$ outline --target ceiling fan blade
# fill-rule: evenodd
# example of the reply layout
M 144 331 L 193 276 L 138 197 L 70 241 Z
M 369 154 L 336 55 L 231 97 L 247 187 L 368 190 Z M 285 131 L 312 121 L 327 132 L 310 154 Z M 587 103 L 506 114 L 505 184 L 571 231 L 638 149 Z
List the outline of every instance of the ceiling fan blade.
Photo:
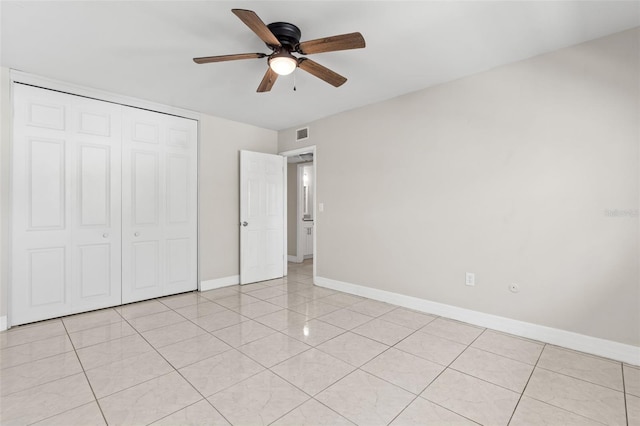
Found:
M 263 41 L 267 44 L 273 46 L 281 46 L 281 44 L 275 36 L 258 16 L 255 12 L 249 10 L 239 9 L 232 9 L 232 12 L 246 25 Z
M 357 32 L 352 33 L 323 38 L 307 41 L 300 43 L 297 50 L 301 53 L 306 55 L 311 54 L 352 49 L 365 48 L 365 41 L 361 33 Z
M 347 78 L 346 78 L 323 66 L 314 61 L 307 58 L 300 58 L 298 62 L 298 66 L 305 71 L 321 79 L 335 87 L 339 87 L 347 81 Z
M 249 59 L 262 58 L 268 55 L 261 53 L 246 53 L 244 54 L 239 54 L 225 55 L 204 57 L 194 58 L 193 61 L 198 64 L 202 64 L 218 62 L 231 61 L 236 60 Z
M 278 74 L 276 73 L 269 67 L 266 72 L 256 92 L 266 92 L 270 91 L 273 86 L 278 78 Z

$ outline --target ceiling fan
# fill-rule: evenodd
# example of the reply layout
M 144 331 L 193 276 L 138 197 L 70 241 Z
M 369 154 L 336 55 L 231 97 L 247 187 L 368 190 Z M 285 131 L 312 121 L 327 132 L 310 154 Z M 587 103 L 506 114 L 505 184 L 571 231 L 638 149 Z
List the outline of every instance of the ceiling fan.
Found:
M 266 25 L 254 11 L 240 9 L 232 9 L 233 13 L 243 22 L 272 50 L 272 54 L 258 53 L 249 53 L 193 58 L 194 62 L 201 64 L 236 60 L 260 58 L 267 58 L 269 66 L 256 92 L 266 92 L 270 91 L 279 75 L 287 75 L 293 72 L 296 68 L 300 68 L 336 87 L 340 86 L 346 82 L 346 78 L 308 58 L 293 56 L 293 52 L 303 55 L 361 48 L 365 48 L 365 41 L 362 35 L 358 32 L 300 42 L 301 32 L 297 26 L 286 22 L 277 22 Z

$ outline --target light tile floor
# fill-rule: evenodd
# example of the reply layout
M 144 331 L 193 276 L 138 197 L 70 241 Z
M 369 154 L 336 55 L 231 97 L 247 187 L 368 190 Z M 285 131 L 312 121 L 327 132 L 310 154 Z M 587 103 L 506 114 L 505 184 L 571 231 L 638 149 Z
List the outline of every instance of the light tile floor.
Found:
M 244 286 L 236 286 L 200 293 L 194 292 L 17 327 L 0 334 L 0 424 L 5 425 L 47 424 L 51 425 L 146 424 L 181 425 L 374 425 L 640 425 L 640 368 L 605 359 L 314 286 L 311 279 L 311 263 L 290 265 L 288 278 Z

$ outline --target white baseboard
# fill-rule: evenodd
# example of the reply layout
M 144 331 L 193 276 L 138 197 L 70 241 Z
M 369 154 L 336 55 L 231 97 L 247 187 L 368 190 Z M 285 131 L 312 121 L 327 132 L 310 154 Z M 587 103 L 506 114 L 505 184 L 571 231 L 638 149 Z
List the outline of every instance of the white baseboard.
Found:
M 288 255 L 288 262 L 298 263 L 302 263 L 298 260 L 298 256 Z
M 1 316 L 0 319 L 0 331 L 4 331 L 7 330 L 7 316 Z
M 199 288 L 200 291 L 206 291 L 215 289 L 234 285 L 238 285 L 240 283 L 240 279 L 239 275 L 233 275 L 235 276 L 230 276 L 216 279 L 201 281 Z
M 313 282 L 320 286 L 416 310 L 465 322 L 471 324 L 571 349 L 624 362 L 635 365 L 640 365 L 640 347 L 580 334 L 568 331 L 521 321 L 489 314 L 409 296 L 359 285 L 339 281 L 317 276 Z

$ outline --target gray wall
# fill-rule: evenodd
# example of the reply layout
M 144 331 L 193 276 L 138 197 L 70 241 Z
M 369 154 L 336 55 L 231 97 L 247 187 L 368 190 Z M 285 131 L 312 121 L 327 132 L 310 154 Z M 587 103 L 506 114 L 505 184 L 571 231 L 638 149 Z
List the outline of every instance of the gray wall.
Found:
M 239 275 L 239 150 L 243 149 L 269 153 L 277 153 L 277 132 L 202 114 L 200 124 L 199 169 L 199 229 L 200 281 Z M 0 66 L 0 201 L 0 316 L 7 315 L 7 290 L 9 285 L 8 270 L 8 255 L 9 167 L 9 153 L 11 137 L 10 124 L 10 78 L 8 69 Z
M 304 143 L 317 146 L 317 202 L 325 205 L 317 220 L 318 276 L 389 291 L 628 344 L 640 345 L 639 209 L 639 29 L 634 29 L 310 123 L 311 138 Z M 301 147 L 295 140 L 295 128 L 279 132 L 279 152 Z M 463 285 L 466 271 L 476 273 L 476 287 Z M 518 283 L 522 291 L 514 295 L 507 290 L 510 283 Z M 626 210 L 627 216 L 610 216 L 614 209 Z
M 219 118 L 203 115 L 200 122 L 199 183 L 199 239 L 200 281 L 239 275 L 239 150 L 247 150 L 274 154 L 277 153 L 277 132 Z

